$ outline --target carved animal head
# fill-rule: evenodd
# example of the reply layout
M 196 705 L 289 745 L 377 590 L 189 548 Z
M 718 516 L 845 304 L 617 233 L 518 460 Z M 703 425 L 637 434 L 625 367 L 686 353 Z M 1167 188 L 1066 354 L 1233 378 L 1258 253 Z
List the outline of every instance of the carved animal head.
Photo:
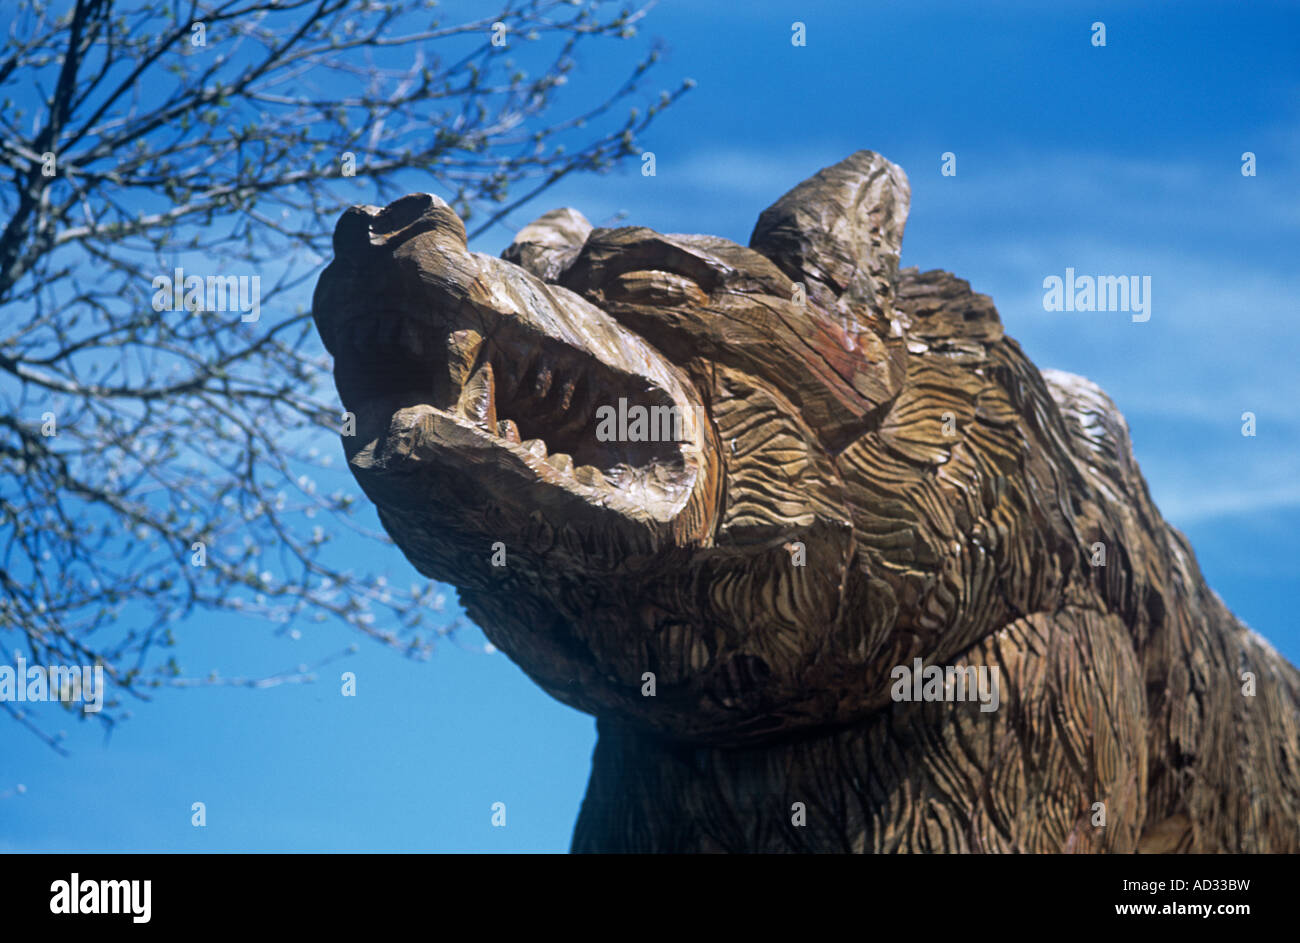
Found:
M 645 228 L 594 229 L 572 209 L 550 212 L 523 230 L 501 260 L 468 251 L 463 224 L 444 202 L 426 193 L 345 212 L 334 235 L 335 258 L 315 290 L 314 317 L 335 364 L 336 386 L 357 427 L 343 442 L 353 472 L 395 541 L 422 574 L 457 586 L 468 615 L 546 691 L 583 711 L 694 742 L 738 743 L 812 725 L 850 722 L 888 702 L 892 666 L 948 658 L 1018 615 L 1055 605 L 1077 567 L 1080 538 L 1054 508 L 1064 485 L 1050 463 L 1069 437 L 1039 375 L 1002 331 L 991 302 L 948 274 L 897 269 L 910 192 L 902 170 L 872 152 L 859 152 L 793 189 L 760 216 L 748 248 L 711 236 L 660 234 Z

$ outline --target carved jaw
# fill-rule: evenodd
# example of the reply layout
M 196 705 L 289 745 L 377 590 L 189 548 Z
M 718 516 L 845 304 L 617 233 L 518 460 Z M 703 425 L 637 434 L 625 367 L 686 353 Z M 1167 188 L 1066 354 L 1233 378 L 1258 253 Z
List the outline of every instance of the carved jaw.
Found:
M 431 376 L 449 372 L 454 379 L 442 390 L 423 388 L 399 380 L 405 367 L 359 395 L 357 436 L 344 439 L 349 461 L 360 474 L 410 471 L 402 465 L 489 465 L 517 476 L 524 485 L 540 484 L 561 489 L 596 508 L 606 508 L 634 519 L 669 522 L 685 507 L 699 476 L 702 445 L 695 405 L 676 384 L 654 385 L 643 375 L 617 371 L 584 351 L 527 338 L 531 353 L 514 354 L 498 333 L 489 341 L 472 328 L 450 332 L 419 365 Z M 620 398 L 626 414 L 656 416 L 676 414 L 691 419 L 681 424 L 685 441 L 603 441 L 596 435 L 603 406 L 617 413 Z M 410 357 L 411 347 L 390 352 L 394 364 Z
M 700 395 L 680 371 L 598 309 L 562 288 L 545 285 L 512 263 L 468 252 L 462 224 L 446 204 L 432 195 L 412 195 L 381 209 L 355 206 L 341 220 L 335 235 L 336 260 L 322 277 L 313 310 L 318 326 L 336 363 L 336 379 L 345 407 L 357 417 L 356 435 L 343 437 L 349 463 L 368 494 L 389 513 L 433 511 L 457 529 L 477 529 L 467 517 L 490 504 L 524 518 L 541 509 L 578 524 L 594 515 L 618 515 L 628 526 L 680 544 L 711 532 L 707 501 L 714 457 Z M 617 422 L 600 423 L 619 414 L 671 420 L 638 429 L 645 437 L 621 435 Z M 516 535 L 487 528 L 481 532 L 508 540 Z M 670 430 L 680 437 L 673 442 L 658 434 Z

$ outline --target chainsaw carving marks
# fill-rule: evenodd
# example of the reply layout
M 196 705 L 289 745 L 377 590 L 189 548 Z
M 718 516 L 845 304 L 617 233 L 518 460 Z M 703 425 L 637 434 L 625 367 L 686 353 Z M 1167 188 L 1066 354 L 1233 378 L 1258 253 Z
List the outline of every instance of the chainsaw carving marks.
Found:
M 336 258 L 318 283 L 313 314 L 335 361 L 339 390 L 359 429 L 345 444 L 351 467 L 397 543 L 423 574 L 458 586 L 468 614 L 550 694 L 599 718 L 600 738 L 573 848 L 583 851 L 1300 851 L 1300 676 L 1206 587 L 1190 547 L 1152 505 L 1116 406 L 1087 379 L 1036 368 L 1004 331 L 992 301 L 952 274 L 898 268 L 910 191 L 902 169 L 864 150 L 805 181 L 760 215 L 748 248 L 711 236 L 660 234 L 646 228 L 594 229 L 576 210 L 554 210 L 523 230 L 501 260 L 469 252 L 460 220 L 438 198 L 422 194 L 346 213 L 336 232 Z M 672 436 L 630 432 L 635 417 L 671 416 Z

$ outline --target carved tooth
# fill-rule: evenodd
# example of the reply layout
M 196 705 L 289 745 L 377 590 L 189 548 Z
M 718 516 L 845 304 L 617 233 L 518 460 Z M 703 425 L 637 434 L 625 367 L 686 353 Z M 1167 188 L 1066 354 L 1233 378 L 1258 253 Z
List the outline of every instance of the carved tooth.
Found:
M 584 465 L 576 468 L 574 472 L 574 477 L 580 482 L 586 485 L 594 487 L 602 486 L 606 484 L 606 479 L 599 469 L 593 466 L 588 465 Z
M 565 472 L 571 472 L 573 469 L 573 461 L 570 455 L 566 453 L 556 453 L 549 456 L 546 460 L 548 464 L 560 471 Z
M 535 457 L 541 459 L 545 459 L 547 455 L 547 450 L 545 442 L 540 439 L 530 439 L 522 442 L 521 444 L 524 450 Z
M 552 369 L 548 364 L 542 363 L 539 367 L 537 375 L 534 384 L 534 393 L 539 398 L 545 398 L 550 390 L 553 379 L 553 373 Z
M 457 405 L 457 410 L 462 415 L 494 432 L 498 429 L 495 400 L 495 386 L 492 368 L 490 362 L 485 362 L 469 379 L 462 390 Z
M 517 424 L 513 420 L 507 419 L 500 419 L 497 425 L 498 430 L 497 435 L 509 442 L 516 443 L 522 442 Z
M 561 390 L 561 398 L 560 407 L 562 411 L 568 411 L 572 403 L 577 382 L 576 379 L 571 379 L 565 381 Z
M 481 335 L 473 330 L 468 329 L 452 332 L 447 339 L 448 367 L 449 376 L 454 390 L 461 390 L 469 379 L 483 341 Z

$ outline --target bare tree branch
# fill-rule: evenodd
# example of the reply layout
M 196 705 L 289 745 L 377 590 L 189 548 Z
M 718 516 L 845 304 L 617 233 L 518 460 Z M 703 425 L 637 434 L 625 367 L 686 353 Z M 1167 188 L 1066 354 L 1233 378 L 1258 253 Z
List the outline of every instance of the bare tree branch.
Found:
M 0 607 L 0 636 L 35 664 L 101 665 L 113 691 L 99 719 L 114 724 L 126 699 L 146 700 L 154 687 L 229 684 L 256 687 L 306 680 L 343 651 L 268 677 L 189 677 L 167 652 L 190 617 L 218 611 L 260 618 L 284 634 L 305 622 L 339 621 L 407 655 L 424 658 L 457 627 L 445 612 L 442 588 L 420 580 L 405 591 L 351 565 L 331 542 L 343 533 L 387 540 L 353 516 L 354 485 L 319 448 L 322 429 L 337 432 L 343 415 L 329 378 L 330 363 L 307 317 L 307 288 L 330 253 L 332 224 L 348 203 L 385 201 L 410 189 L 440 192 L 481 234 L 572 173 L 606 171 L 641 150 L 637 139 L 687 85 L 633 108 L 660 50 L 629 43 L 647 8 L 606 11 L 600 3 L 524 0 L 472 21 L 439 23 L 434 5 L 412 0 L 225 0 L 178 3 L 171 0 L 31 2 L 20 4 L 0 53 Z M 576 90 L 568 81 L 581 50 L 598 41 L 626 48 L 624 73 L 606 89 Z M 11 717 L 61 750 L 29 712 L 0 702 Z

